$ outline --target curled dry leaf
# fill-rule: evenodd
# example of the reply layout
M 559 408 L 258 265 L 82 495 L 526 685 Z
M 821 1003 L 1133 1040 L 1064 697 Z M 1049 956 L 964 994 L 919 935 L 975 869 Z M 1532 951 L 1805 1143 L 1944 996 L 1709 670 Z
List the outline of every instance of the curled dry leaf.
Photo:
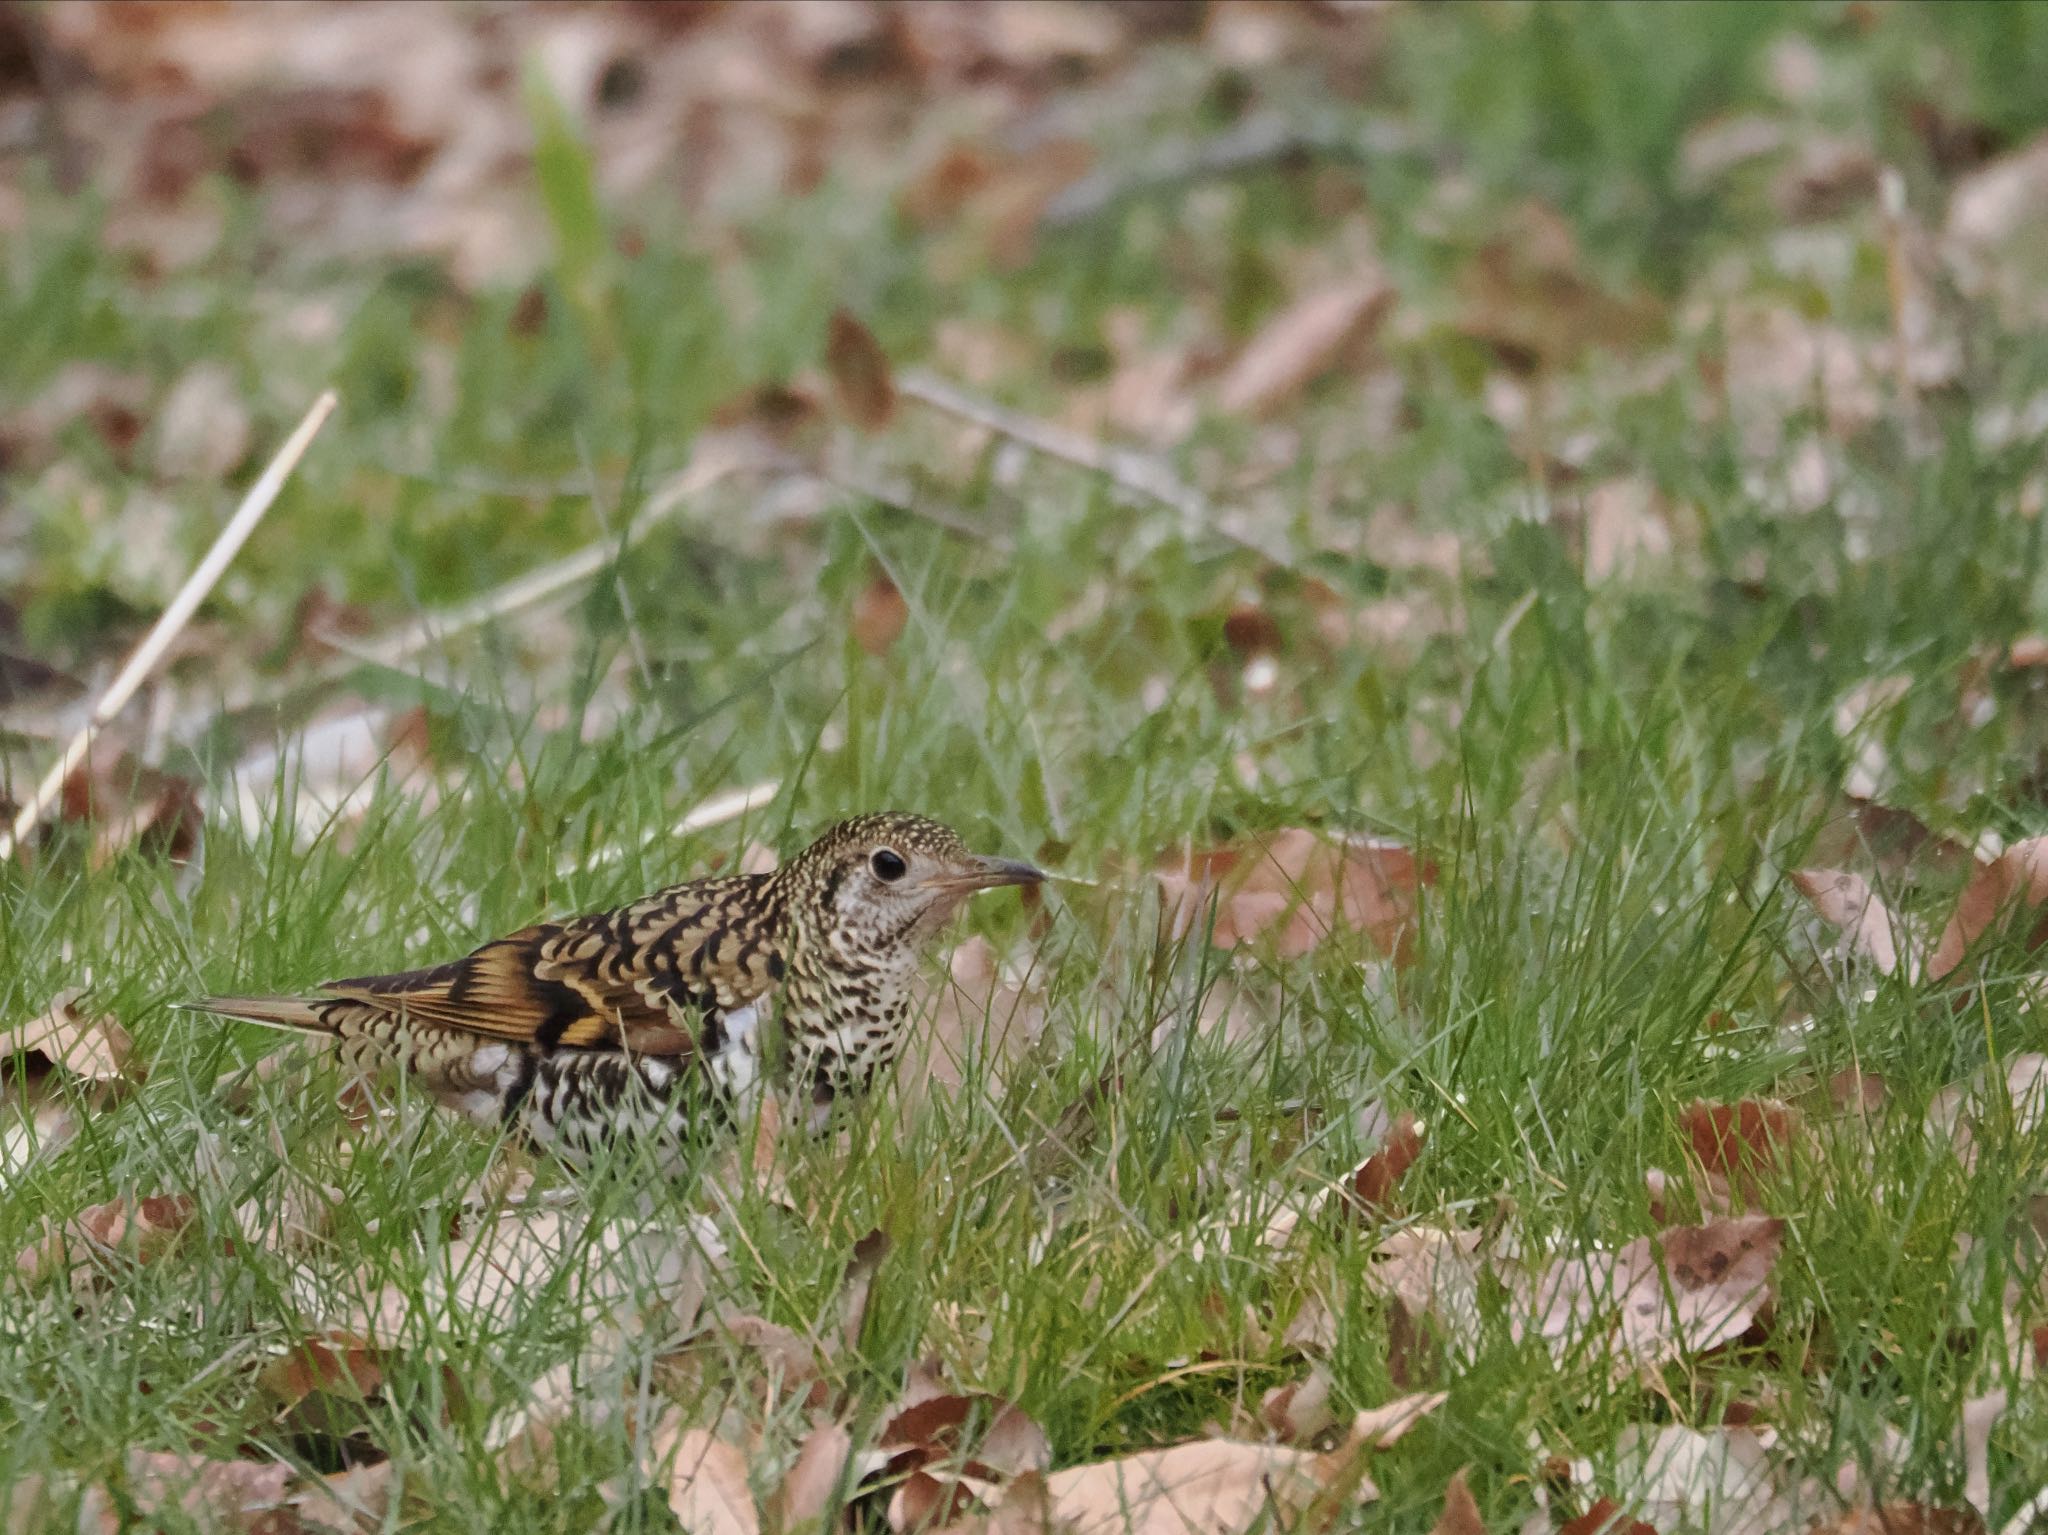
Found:
M 1307 953 L 1340 928 L 1357 928 L 1400 964 L 1411 956 L 1417 910 L 1416 891 L 1434 880 L 1434 868 L 1398 841 L 1360 837 L 1329 839 L 1308 829 L 1292 828 L 1199 853 L 1191 850 L 1156 874 L 1171 932 L 1177 938 L 1202 929 L 1211 900 L 1216 904 L 1211 939 L 1218 947 L 1231 948 L 1272 934 L 1278 952 L 1287 958 Z
M 83 1210 L 62 1228 L 45 1227 L 44 1234 L 17 1254 L 16 1270 L 31 1284 L 64 1270 L 81 1271 L 98 1261 L 119 1260 L 139 1264 L 151 1262 L 171 1251 L 197 1212 L 196 1202 L 187 1196 L 158 1195 L 131 1202 L 121 1198 Z
M 700 1427 L 677 1431 L 670 1427 L 674 1448 L 668 1487 L 669 1506 L 689 1535 L 759 1535 L 762 1525 L 749 1487 L 747 1457 L 738 1447 Z
M 281 1416 L 315 1394 L 367 1397 L 381 1387 L 383 1372 L 380 1350 L 366 1340 L 347 1333 L 331 1332 L 304 1339 L 257 1372 L 256 1388 Z
M 789 1533 L 824 1518 L 841 1483 L 852 1453 L 852 1437 L 846 1428 L 837 1422 L 825 1421 L 818 1423 L 806 1437 L 795 1460 L 767 1508 L 770 1527 Z
M 1327 1364 L 1317 1363 L 1304 1378 L 1268 1390 L 1261 1399 L 1260 1417 L 1265 1427 L 1280 1441 L 1297 1444 L 1309 1444 L 1337 1421 L 1331 1399 L 1334 1383 Z
M 1993 860 L 1978 867 L 1963 892 L 1927 963 L 1928 978 L 1939 981 L 1956 969 L 1972 946 L 2010 909 L 2031 914 L 2048 900 L 2048 837 L 2036 837 L 2014 843 Z M 2048 917 L 2033 917 L 2027 930 L 2026 945 L 2030 952 L 2048 941 Z
M 1611 1252 L 1590 1250 L 1558 1258 L 1542 1269 L 1517 1276 L 1511 1287 L 1518 1303 L 1513 1327 L 1518 1338 L 1535 1332 L 1561 1356 L 1573 1354 L 1598 1337 L 1612 1339 L 1617 1373 L 1624 1374 L 1688 1353 L 1699 1354 L 1737 1339 L 1753 1325 L 1770 1298 L 1769 1277 L 1782 1248 L 1783 1221 L 1752 1216 L 1695 1227 L 1674 1227 Z
M 1426 1134 L 1426 1125 L 1412 1114 L 1404 1112 L 1388 1130 L 1380 1146 L 1352 1175 L 1349 1181 L 1349 1192 L 1358 1209 L 1369 1217 L 1387 1214 L 1394 1210 L 1393 1197 L 1399 1183 L 1420 1155 Z
M 1691 1156 L 1716 1207 L 1724 1210 L 1736 1199 L 1751 1207 L 1758 1203 L 1764 1175 L 1782 1169 L 1787 1152 L 1804 1133 L 1798 1111 L 1776 1099 L 1759 1099 L 1727 1104 L 1696 1100 L 1681 1113 L 1681 1124 L 1687 1136 Z
M 1883 975 L 1901 974 L 1909 983 L 1917 979 L 1920 959 L 1911 943 L 1901 952 L 1900 939 L 1908 931 L 1862 876 L 1841 870 L 1805 869 L 1791 873 L 1790 880 L 1822 919 L 1841 931 L 1844 951 L 1869 962 Z
M 845 309 L 835 310 L 828 324 L 826 366 L 836 400 L 848 418 L 865 431 L 878 431 L 888 426 L 895 413 L 897 397 L 889 358 L 866 326 Z
M 83 989 L 73 988 L 59 993 L 40 1016 L 0 1032 L 0 1063 L 18 1052 L 59 1067 L 76 1076 L 92 1082 L 141 1081 L 144 1076 L 126 1031 L 111 1018 L 79 1007 Z
M 1346 352 L 1375 329 L 1394 303 L 1395 290 L 1382 272 L 1373 271 L 1316 288 L 1300 297 L 1266 324 L 1231 364 L 1217 386 L 1216 402 L 1223 412 L 1239 415 L 1263 414 L 1288 404 L 1310 385 L 1337 366 Z

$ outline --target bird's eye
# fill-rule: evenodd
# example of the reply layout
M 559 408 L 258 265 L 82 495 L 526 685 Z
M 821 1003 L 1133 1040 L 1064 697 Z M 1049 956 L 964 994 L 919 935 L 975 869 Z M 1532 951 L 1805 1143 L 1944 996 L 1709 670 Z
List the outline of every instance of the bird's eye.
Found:
M 871 866 L 876 876 L 884 882 L 893 882 L 903 877 L 907 870 L 907 862 L 896 852 L 888 847 L 875 850 L 871 858 Z

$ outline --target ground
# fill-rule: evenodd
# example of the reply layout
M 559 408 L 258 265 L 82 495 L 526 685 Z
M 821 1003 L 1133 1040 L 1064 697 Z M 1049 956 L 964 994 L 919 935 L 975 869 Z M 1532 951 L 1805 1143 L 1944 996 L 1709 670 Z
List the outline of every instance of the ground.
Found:
M 971 1490 L 1020 1517 L 1040 1474 L 1068 1528 L 1107 1460 L 1200 1438 L 1259 1445 L 1241 1511 L 1203 1490 L 1194 1528 L 1429 1529 L 1461 1468 L 1484 1529 L 1562 1529 L 1609 1497 L 1660 1532 L 1843 1529 L 1873 1501 L 2022 1529 L 2048 1464 L 2036 1385 L 2045 1172 L 2034 857 L 2044 822 L 2048 9 L 1823 5 L 547 7 L 38 10 L 0 31 L 0 798 L 19 806 L 295 420 L 330 385 L 342 405 L 172 654 L 0 872 L 1 1145 L 0 1464 L 16 1529 L 134 1514 L 165 1528 L 714 1529 L 982 1515 L 955 1477 L 991 1422 Z M 1040 902 L 984 897 L 934 966 L 939 1021 L 890 1089 L 817 1136 L 744 1134 L 677 1181 L 629 1164 L 582 1184 L 388 1091 L 369 1099 L 281 1036 L 174 1012 L 177 1000 L 439 961 L 521 924 L 792 851 L 840 814 L 911 808 L 1063 876 Z M 1415 1421 L 1381 1449 L 1353 1416 L 1412 1396 Z M 789 1471 L 817 1422 L 815 1460 L 852 1466 L 813 1497 Z

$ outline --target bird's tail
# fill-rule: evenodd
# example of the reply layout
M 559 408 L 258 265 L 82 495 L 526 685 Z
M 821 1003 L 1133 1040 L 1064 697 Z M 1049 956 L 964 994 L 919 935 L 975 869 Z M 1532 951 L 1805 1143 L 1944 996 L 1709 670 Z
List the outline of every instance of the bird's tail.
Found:
M 337 1025 L 332 1019 L 333 999 L 312 1000 L 277 996 L 217 996 L 179 1004 L 182 1009 L 261 1025 L 292 1032 L 331 1034 L 337 1032 Z

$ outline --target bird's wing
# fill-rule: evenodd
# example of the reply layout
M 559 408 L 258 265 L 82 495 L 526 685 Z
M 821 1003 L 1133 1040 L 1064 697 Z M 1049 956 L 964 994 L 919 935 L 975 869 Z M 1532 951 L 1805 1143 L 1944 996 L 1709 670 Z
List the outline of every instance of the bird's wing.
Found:
M 736 1008 L 761 996 L 780 979 L 782 964 L 760 906 L 760 882 L 747 875 L 677 886 L 613 911 L 532 926 L 484 945 L 463 959 L 429 969 L 328 982 L 322 990 L 422 1022 L 539 1045 L 625 1048 L 652 1055 L 686 1055 L 697 1046 L 693 1015 Z

